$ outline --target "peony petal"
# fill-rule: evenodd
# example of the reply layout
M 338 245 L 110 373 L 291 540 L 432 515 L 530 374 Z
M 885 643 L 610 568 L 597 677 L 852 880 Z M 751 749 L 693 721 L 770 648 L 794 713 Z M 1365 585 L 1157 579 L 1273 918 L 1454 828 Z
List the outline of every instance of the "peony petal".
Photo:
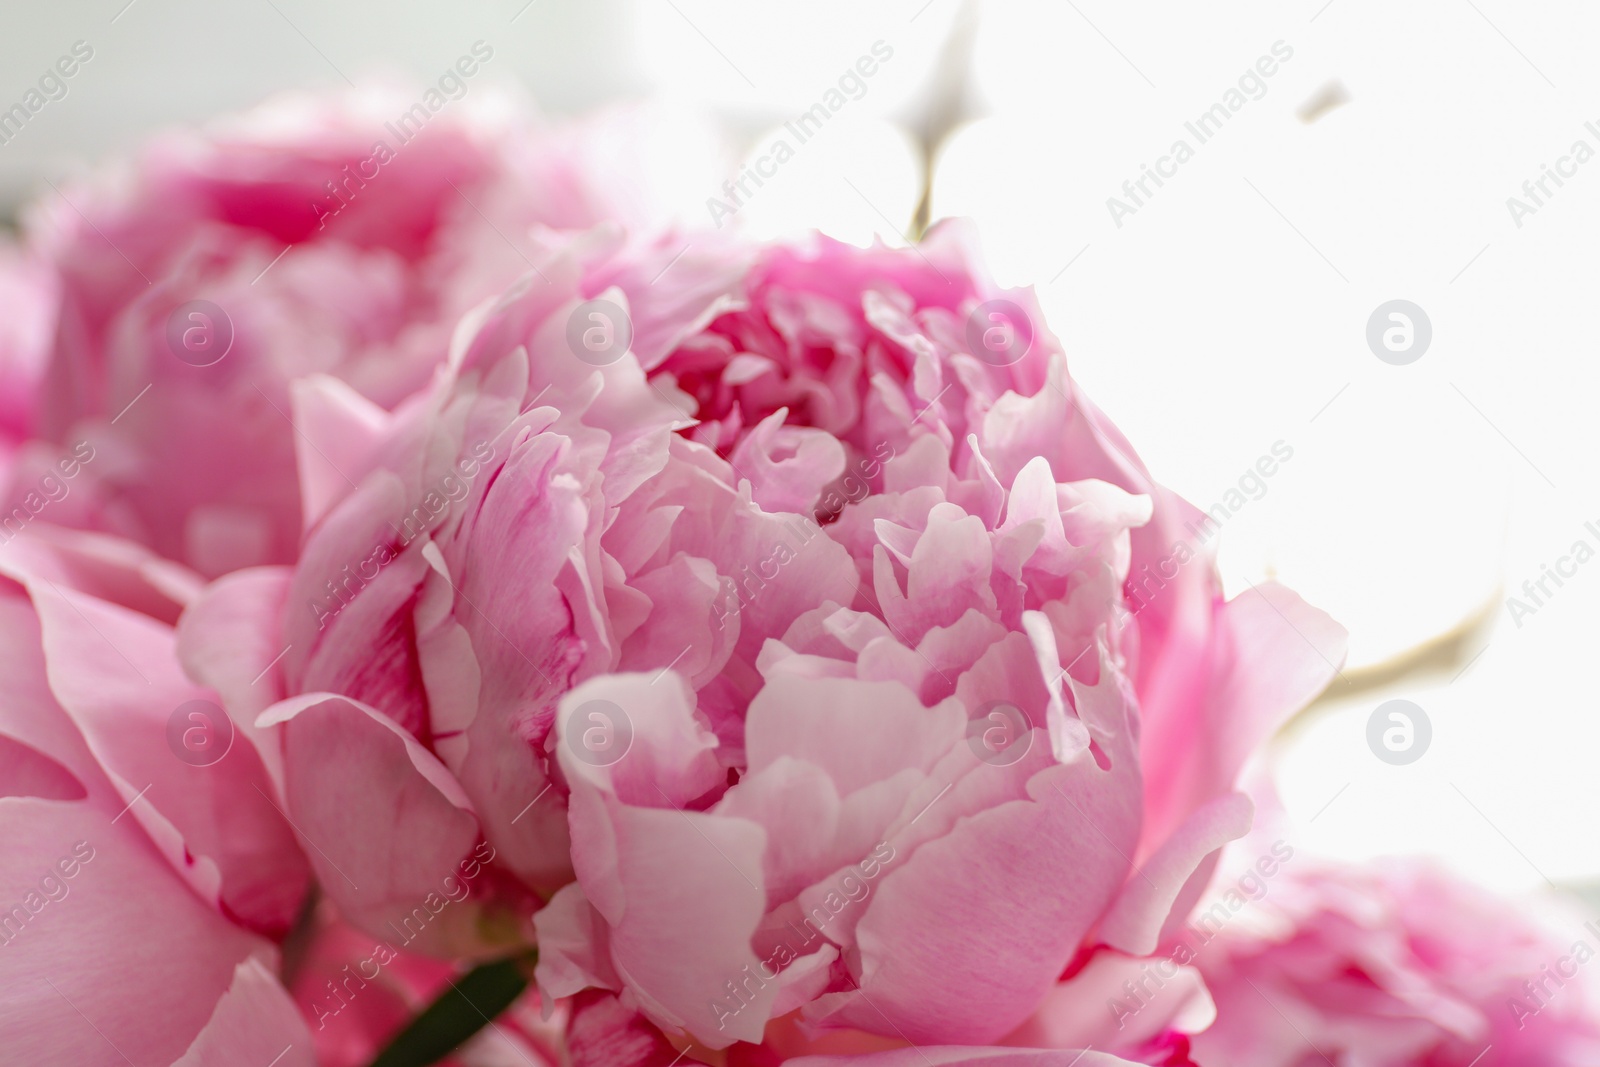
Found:
M 610 993 L 586 992 L 574 998 L 571 1016 L 566 1034 L 566 1049 L 572 1067 L 672 1067 L 682 1055 L 640 1014 L 623 1005 Z
M 236 965 L 251 955 L 272 956 L 269 945 L 222 918 L 178 878 L 129 817 L 117 817 L 120 803 L 103 784 L 84 803 L 0 798 L 0 835 L 6 842 L 0 880 L 0 1046 L 8 1059 L 24 1064 L 69 1063 L 77 1067 L 126 1067 L 127 1063 L 164 1064 L 177 1060 L 204 1026 L 233 977 Z
M 1189 716 L 1178 720 L 1167 707 L 1155 723 L 1146 723 L 1142 749 L 1151 802 L 1140 850 L 1145 853 L 1169 838 L 1190 811 L 1231 790 L 1248 756 L 1278 725 L 1321 693 L 1345 659 L 1346 631 L 1325 614 L 1277 583 L 1264 583 L 1217 608 L 1208 676 L 1195 680 L 1194 694 L 1185 696 Z
M 1085 750 L 1074 761 L 1041 769 L 1027 781 L 1028 799 L 999 803 L 957 822 L 946 834 L 923 844 L 887 872 L 854 931 L 861 962 L 857 989 L 824 996 L 808 1007 L 806 1017 L 831 1027 L 844 1025 L 918 1042 L 958 1041 L 980 1043 L 997 1039 L 1021 1023 L 1068 964 L 1079 943 L 1126 878 L 1140 823 L 1140 778 L 1129 724 L 1133 711 L 1123 682 L 1106 660 L 1097 686 L 1074 689 L 1081 709 L 1087 701 L 1116 707 L 1126 725 L 1109 736 L 1104 768 Z M 976 772 L 1005 773 L 1005 769 L 986 765 Z M 1092 717 L 1109 719 L 1110 710 L 1099 710 Z M 943 931 L 940 938 L 926 937 L 927 930 Z
M 1184 888 L 1206 860 L 1229 842 L 1241 838 L 1250 831 L 1255 807 L 1243 793 L 1227 793 L 1194 811 L 1179 829 L 1132 876 L 1100 926 L 1098 936 L 1106 944 L 1136 956 L 1148 955 L 1157 949 L 1164 927 L 1175 914 L 1175 903 L 1184 902 L 1183 914 L 1194 900 L 1184 900 Z
M 564 998 L 589 988 L 620 990 L 623 984 L 611 965 L 609 932 L 602 918 L 589 902 L 579 882 L 572 882 L 555 893 L 548 904 L 534 915 L 539 952 L 535 978 L 538 986 L 549 997 Z
M 0 567 L 27 585 L 39 617 L 43 650 L 52 692 L 82 732 L 91 750 L 132 806 L 129 816 L 142 823 L 176 869 L 199 893 L 255 929 L 280 936 L 292 922 L 305 891 L 308 869 L 291 831 L 262 789 L 271 785 L 254 746 L 218 740 L 214 718 L 223 714 L 208 691 L 195 687 L 179 670 L 172 630 L 159 622 L 67 589 L 6 561 Z M 197 764 L 171 747 L 170 725 L 186 705 L 201 709 L 187 713 L 187 721 L 203 724 L 209 742 L 227 745 L 216 760 Z
M 209 585 L 178 620 L 176 653 L 188 675 L 216 691 L 235 726 L 253 742 L 273 783 L 273 796 L 281 798 L 282 756 L 276 735 L 264 733 L 255 723 L 259 714 L 283 696 L 285 688 L 280 666 L 287 649 L 280 645 L 278 621 L 282 618 L 291 578 L 287 568 L 265 567 L 234 572 Z
M 957 1045 L 949 1046 L 919 1045 L 908 1048 L 854 1055 L 824 1055 L 802 1056 L 785 1061 L 788 1067 L 1137 1067 L 1134 1062 L 1112 1055 L 1087 1049 L 1019 1049 Z
M 102 534 L 58 528 L 42 522 L 27 528 L 22 535 L 6 543 L 6 553 L 17 571 L 31 573 L 170 624 L 202 592 L 203 580 L 188 568 L 162 558 L 134 542 Z
M 326 693 L 305 695 L 276 704 L 258 719 L 259 727 L 282 727 L 287 815 L 302 835 L 320 884 L 354 926 L 399 945 L 417 943 L 413 950 L 469 952 L 479 947 L 470 909 L 450 905 L 480 831 L 469 800 L 448 770 L 406 732 L 376 710 L 344 697 Z
M 172 1067 L 235 1067 L 240 1064 L 269 1064 L 273 1067 L 317 1067 L 311 1037 L 292 999 L 275 978 L 257 959 L 248 959 L 236 967 L 230 987 L 217 1003 L 210 1019 L 183 1056 L 172 1063 Z
M 389 421 L 388 413 L 342 381 L 332 376 L 317 374 L 293 381 L 289 386 L 295 432 L 295 448 L 304 528 L 309 531 L 366 473 Z
M 753 976 L 761 965 L 750 942 L 764 909 L 761 859 L 766 843 L 766 832 L 748 820 L 685 810 L 678 805 L 715 784 L 721 773 L 711 755 L 715 741 L 694 719 L 689 694 L 678 676 L 668 673 L 653 687 L 647 675 L 608 675 L 583 684 L 564 697 L 557 725 L 557 754 L 572 789 L 569 805 L 575 870 L 584 889 L 610 926 L 611 958 L 631 1001 L 663 1029 L 689 1032 L 710 1048 L 723 1048 L 736 1040 L 759 1041 L 778 987 Z M 631 723 L 632 743 L 614 763 L 602 764 L 583 747 L 581 711 L 603 701 Z M 728 982 L 749 983 L 742 999 L 729 996 Z
M 1173 1030 L 1191 1034 L 1208 1027 L 1217 1015 L 1200 971 L 1167 958 L 1143 959 L 1103 950 L 1095 952 L 1081 969 L 1053 988 L 1037 1012 L 1027 1022 L 1005 1038 L 1005 1044 L 1020 1047 L 1091 1047 L 1130 1050 Z

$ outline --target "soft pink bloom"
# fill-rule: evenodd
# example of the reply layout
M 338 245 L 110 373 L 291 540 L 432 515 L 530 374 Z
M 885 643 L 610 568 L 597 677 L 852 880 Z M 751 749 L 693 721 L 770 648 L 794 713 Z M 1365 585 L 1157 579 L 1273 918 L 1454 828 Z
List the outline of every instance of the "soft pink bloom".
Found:
M 719 649 L 717 678 L 698 666 L 592 678 L 563 697 L 556 719 L 558 761 L 568 786 L 576 880 L 539 917 L 543 975 L 552 993 L 587 984 L 620 990 L 652 1020 L 713 1047 L 761 1038 L 767 1020 L 798 1007 L 815 1027 L 858 1029 L 920 1043 L 992 1043 L 1026 1021 L 1079 950 L 1100 941 L 1134 954 L 1152 952 L 1176 905 L 1186 910 L 1219 846 L 1248 828 L 1251 805 L 1230 786 L 1251 746 L 1283 715 L 1316 695 L 1342 656 L 1342 630 L 1276 586 L 1224 606 L 1202 550 L 1190 554 L 1130 618 L 1128 590 L 1145 563 L 1169 556 L 1184 507 L 1154 486 L 1113 428 L 1080 397 L 1029 293 L 997 291 L 975 274 L 954 230 L 944 229 L 915 251 L 857 250 L 823 241 L 764 254 L 742 287 L 743 304 L 679 347 L 659 369 L 696 397 L 702 423 L 688 435 L 720 453 L 674 446 L 681 457 L 644 490 L 682 511 L 656 559 L 706 558 L 725 585 L 711 635 L 677 626 L 684 657 Z M 634 729 L 628 758 L 598 767 L 579 748 L 585 726 L 608 705 L 622 709 Z M 1023 738 L 1005 757 L 984 759 L 984 741 L 1014 731 L 994 702 L 1023 710 Z M 997 322 L 1021 342 L 981 351 Z M 786 529 L 755 526 L 760 517 L 797 513 Z M 702 489 L 707 469 L 718 473 L 725 497 Z M 1131 535 L 1151 523 L 1155 504 L 1163 513 L 1154 538 Z
M 1326 1062 L 1374 1067 L 1582 1067 L 1600 1062 L 1600 983 L 1594 970 L 1600 942 L 1595 926 L 1548 902 L 1503 900 L 1417 861 L 1392 861 L 1359 868 L 1322 865 L 1284 872 L 1239 921 L 1227 926 L 1195 957 L 1218 1007 L 1216 1024 L 1193 1038 L 1197 1059 L 1237 1067 L 1293 1067 Z
M 0 515 L 0 543 L 19 532 L 49 506 L 50 496 L 60 494 L 53 481 L 48 487 L 28 486 L 19 494 L 13 490 L 14 470 L 35 428 L 39 388 L 48 354 L 56 312 L 57 287 L 55 275 L 33 257 L 0 241 L 0 491 L 10 503 Z
M 34 258 L 19 250 L 0 243 L 0 457 L 33 433 L 39 383 L 46 361 L 56 313 L 57 286 L 54 274 Z
M 533 275 L 464 324 L 440 385 L 388 416 L 330 377 L 296 386 L 296 429 L 318 447 L 301 453 L 309 537 L 295 571 L 247 570 L 216 583 L 185 618 L 181 645 L 192 670 L 255 720 L 321 884 L 353 925 L 369 933 L 392 925 L 478 847 L 494 850 L 471 902 L 419 935 L 427 951 L 487 952 L 483 934 L 539 896 L 540 988 L 558 998 L 595 988 L 616 993 L 621 1027 L 638 1012 L 675 1039 L 714 1048 L 762 1040 L 769 1021 L 796 1011 L 810 1027 L 926 1044 L 994 1044 L 1031 1020 L 1075 957 L 1099 945 L 1144 955 L 1193 900 L 1220 846 L 1249 829 L 1251 806 L 1232 784 L 1253 742 L 1321 689 L 1342 656 L 1342 630 L 1275 585 L 1223 604 L 1203 545 L 1134 603 L 1129 574 L 1168 556 L 1192 511 L 1155 486 L 1110 425 L 1079 393 L 1028 292 L 998 290 L 976 273 L 956 229 L 943 228 L 916 250 L 856 249 L 824 241 L 749 254 L 695 237 L 631 242 L 609 229 L 549 241 Z
M 738 277 L 739 262 L 689 252 L 666 238 L 626 251 L 617 232 L 605 228 L 540 254 L 539 271 L 499 302 L 474 316 L 476 339 L 455 357 L 442 386 L 388 416 L 336 379 L 316 376 L 295 386 L 296 429 L 318 445 L 302 454 L 309 538 L 298 567 L 245 569 L 215 582 L 183 618 L 179 649 L 190 672 L 221 692 L 238 721 L 252 723 L 291 817 L 317 846 L 308 853 L 321 885 L 353 926 L 413 951 L 472 956 L 492 954 L 532 939 L 528 918 L 541 900 L 572 879 L 563 787 L 553 785 L 543 745 L 555 703 L 580 667 L 587 673 L 613 669 L 618 650 L 601 640 L 613 622 L 597 601 L 575 618 L 569 605 L 605 595 L 600 548 L 601 517 L 652 475 L 685 417 L 646 380 L 632 356 L 598 372 L 567 349 L 567 320 L 590 288 L 627 287 L 638 324 L 633 341 L 638 351 L 665 350 L 701 323 Z M 666 644 L 660 620 L 634 639 Z M 541 356 L 530 365 L 524 343 Z
M 308 868 L 288 825 L 262 790 L 269 782 L 253 746 L 225 743 L 229 732 L 211 693 L 185 678 L 174 655 L 173 621 L 201 584 L 197 577 L 136 547 L 95 535 L 73 534 L 40 526 L 0 548 L 0 801 L 0 1046 L 10 1061 L 111 1067 L 129 1062 L 194 1067 L 271 1062 L 312 1067 L 311 1039 L 275 974 L 278 938 L 289 928 L 308 885 Z
M 607 141 L 607 132 L 541 130 L 490 88 L 476 86 L 431 117 L 400 122 L 413 100 L 398 92 L 361 91 L 335 98 L 285 98 L 201 134 L 183 131 L 153 141 L 131 165 L 45 196 L 31 218 L 32 244 L 61 278 L 62 299 L 38 422 L 39 433 L 59 451 L 87 439 L 98 452 L 69 501 L 52 507 L 52 522 L 121 533 L 210 576 L 253 564 L 293 561 L 302 533 L 301 495 L 295 476 L 295 450 L 316 447 L 294 436 L 289 382 L 312 373 L 331 374 L 386 409 L 428 381 L 460 316 L 529 269 L 525 239 L 532 227 L 589 226 L 618 212 L 604 200 L 619 179 L 608 174 L 601 189 L 573 161 L 579 145 Z M 53 456 L 25 461 L 6 504 L 13 507 Z

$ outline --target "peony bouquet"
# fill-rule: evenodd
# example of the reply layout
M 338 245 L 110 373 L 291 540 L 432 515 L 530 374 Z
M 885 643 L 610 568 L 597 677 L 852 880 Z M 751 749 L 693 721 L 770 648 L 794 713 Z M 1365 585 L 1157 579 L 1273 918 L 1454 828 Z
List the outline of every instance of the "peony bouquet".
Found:
M 943 222 L 912 246 L 857 248 L 822 237 L 775 243 L 672 227 L 615 177 L 637 115 L 557 127 L 480 96 L 378 157 L 373 140 L 399 103 L 368 92 L 282 101 L 205 133 L 162 138 L 120 169 L 58 188 L 28 213 L 25 240 L 0 258 L 0 824 L 0 1060 L 21 1064 L 325 1067 L 438 1063 L 550 1067 L 1031 1066 L 1600 1063 L 1586 992 L 1523 988 L 1548 963 L 1565 986 L 1589 981 L 1549 931 L 1492 927 L 1494 906 L 1437 872 L 1305 871 L 1280 842 L 1242 876 L 1231 867 L 1255 820 L 1239 776 L 1262 742 L 1327 686 L 1345 655 L 1339 624 L 1276 583 L 1224 599 L 1201 512 L 1156 482 L 1128 441 L 1079 388 L 1030 291 L 996 286 L 962 223 Z M 1271 884 L 1274 923 L 1248 931 L 1232 917 Z

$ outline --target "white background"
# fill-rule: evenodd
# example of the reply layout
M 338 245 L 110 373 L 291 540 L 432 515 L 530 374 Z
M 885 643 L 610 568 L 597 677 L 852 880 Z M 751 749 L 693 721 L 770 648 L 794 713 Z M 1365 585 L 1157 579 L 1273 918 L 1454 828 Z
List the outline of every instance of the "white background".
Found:
M 1595 478 L 1598 158 L 1516 227 L 1505 201 L 1582 138 L 1600 152 L 1584 121 L 1600 118 L 1600 15 L 1587 5 L 1465 0 L 1210 4 L 921 0 L 754 5 L 723 0 L 546 0 L 443 4 L 269 0 L 145 0 L 25 6 L 12 0 L 0 42 L 0 109 L 16 101 L 74 40 L 90 41 L 96 55 L 0 155 L 0 203 L 12 209 L 51 179 L 125 151 L 156 128 L 250 105 L 273 91 L 386 76 L 421 90 L 480 37 L 497 50 L 488 76 L 518 84 L 555 115 L 647 95 L 670 109 L 658 176 L 680 190 L 684 218 L 706 223 L 707 173 L 730 175 L 879 40 L 895 53 L 848 107 L 739 213 L 739 222 L 764 235 L 816 226 L 847 240 L 904 242 L 919 178 L 912 138 L 952 37 L 970 42 L 971 85 L 937 166 L 933 214 L 976 218 L 994 271 L 1007 284 L 1034 284 L 1078 376 L 1165 482 L 1208 507 L 1280 439 L 1295 455 L 1224 528 L 1224 570 L 1231 592 L 1275 574 L 1351 628 L 1350 677 L 1486 613 L 1454 658 L 1318 709 L 1276 746 L 1275 775 L 1304 847 L 1351 858 L 1423 850 L 1502 888 L 1600 882 L 1595 667 L 1600 660 L 1600 559 L 1583 568 L 1538 612 L 1513 624 L 1504 598 L 1583 537 L 1600 549 L 1600 497 Z M 1366 748 L 1366 718 L 1392 695 L 1417 701 L 1432 719 L 1433 745 L 1416 764 L 1389 767 Z M 1368 315 L 1395 297 L 1417 302 L 1432 320 L 1432 347 L 1409 367 L 1380 363 L 1364 342 Z M 1184 130 L 1280 40 L 1294 52 L 1252 100 L 1203 146 Z M 1183 136 L 1197 152 L 1147 204 L 1115 226 L 1105 201 Z M 1296 111 L 1334 86 L 1347 101 L 1308 123 Z M 716 160 L 701 122 L 730 148 Z

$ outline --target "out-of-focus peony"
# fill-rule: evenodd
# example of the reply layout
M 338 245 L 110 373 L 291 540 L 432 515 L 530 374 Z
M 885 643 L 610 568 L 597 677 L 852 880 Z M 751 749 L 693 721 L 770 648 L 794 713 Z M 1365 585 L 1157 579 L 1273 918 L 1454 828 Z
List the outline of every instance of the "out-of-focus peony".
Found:
M 1283 873 L 1263 898 L 1220 932 L 1196 958 L 1217 1005 L 1217 1022 L 1193 1039 L 1198 1060 L 1240 1067 L 1303 1067 L 1312 1063 L 1373 1067 L 1582 1067 L 1600 1062 L 1600 984 L 1593 960 L 1600 951 L 1600 928 L 1573 916 L 1561 927 L 1519 912 L 1519 903 L 1493 896 L 1419 861 L 1391 861 L 1358 868 L 1320 864 Z M 1542 914 L 1565 911 L 1541 900 L 1534 906 Z
M 216 583 L 185 618 L 180 644 L 193 673 L 220 691 L 281 765 L 288 813 L 313 841 L 318 880 L 354 926 L 371 933 L 399 921 L 478 847 L 494 850 L 481 893 L 424 932 L 429 951 L 484 952 L 536 894 L 541 989 L 560 998 L 600 990 L 618 1035 L 646 1026 L 711 1049 L 762 1040 L 770 1021 L 797 1011 L 809 1026 L 890 1042 L 992 1044 L 1030 1021 L 1073 960 L 1098 945 L 1144 955 L 1192 901 L 1218 847 L 1249 829 L 1251 806 L 1231 785 L 1254 740 L 1321 690 L 1342 655 L 1342 630 L 1282 588 L 1267 587 L 1224 605 L 1203 552 L 1130 607 L 1130 573 L 1168 555 L 1186 508 L 1156 487 L 1106 420 L 1083 401 L 1028 292 L 998 290 L 977 274 L 957 230 L 945 227 L 915 250 L 855 249 L 824 241 L 748 254 L 697 238 L 628 242 L 608 229 L 551 243 L 536 273 L 464 326 L 440 387 L 388 417 L 328 377 L 297 388 L 297 429 L 323 446 L 303 469 L 310 534 L 296 569 L 247 570 Z
M 289 827 L 263 790 L 269 780 L 254 748 L 233 738 L 212 694 L 188 681 L 176 664 L 172 622 L 199 587 L 199 578 L 136 547 L 95 535 L 49 531 L 41 525 L 0 548 L 0 775 L 0 1045 L 8 1061 L 109 1067 L 131 1063 L 200 1067 L 269 1062 L 307 1067 L 315 1063 L 305 1026 L 275 976 L 277 938 L 289 928 L 307 886 L 308 868 Z
M 54 448 L 26 457 L 6 498 L 13 507 L 60 450 L 87 439 L 96 453 L 70 499 L 51 506 L 51 522 L 119 533 L 212 576 L 245 566 L 294 560 L 302 531 L 302 500 L 295 476 L 295 449 L 315 454 L 325 442 L 295 434 L 290 415 L 290 381 L 311 373 L 331 374 L 386 409 L 428 381 L 460 316 L 530 269 L 524 242 L 531 227 L 587 227 L 624 210 L 608 200 L 619 179 L 586 174 L 578 160 L 603 155 L 618 122 L 593 130 L 543 130 L 490 88 L 468 82 L 469 93 L 431 113 L 399 92 L 365 90 L 340 97 L 283 99 L 201 135 L 183 131 L 153 142 L 132 165 L 50 194 L 31 213 L 31 244 L 61 276 L 62 298 L 37 429 Z
M 0 241 L 0 488 L 13 486 L 12 466 L 18 461 L 19 451 L 34 431 L 39 388 L 49 350 L 51 333 L 56 315 L 57 284 L 54 274 L 27 254 Z M 51 489 L 34 485 L 31 499 L 25 490 L 0 516 L 0 544 L 18 533 L 50 505 Z
M 0 243 L 0 447 L 6 450 L 29 437 L 34 430 L 38 389 L 49 350 L 50 334 L 56 315 L 57 285 L 53 272 L 21 250 Z

